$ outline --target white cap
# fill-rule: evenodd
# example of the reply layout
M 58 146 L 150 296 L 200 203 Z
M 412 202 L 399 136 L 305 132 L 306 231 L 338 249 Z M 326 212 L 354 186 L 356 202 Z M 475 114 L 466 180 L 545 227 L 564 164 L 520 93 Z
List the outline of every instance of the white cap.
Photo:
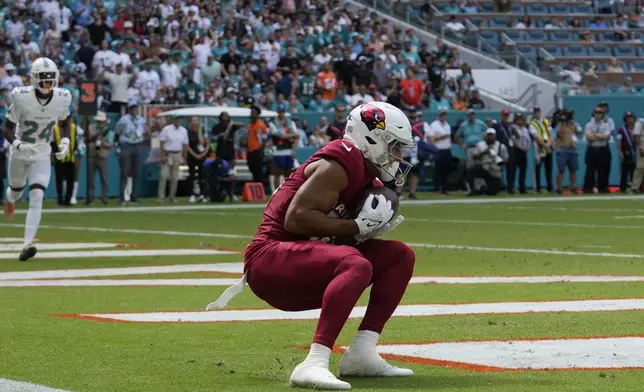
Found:
M 495 129 L 491 128 L 489 128 L 484 132 L 487 134 L 495 134 L 496 136 L 496 132 Z
M 11 63 L 7 63 L 9 64 L 6 64 L 4 68 L 5 68 L 5 71 L 15 71 L 16 69 L 16 67 Z

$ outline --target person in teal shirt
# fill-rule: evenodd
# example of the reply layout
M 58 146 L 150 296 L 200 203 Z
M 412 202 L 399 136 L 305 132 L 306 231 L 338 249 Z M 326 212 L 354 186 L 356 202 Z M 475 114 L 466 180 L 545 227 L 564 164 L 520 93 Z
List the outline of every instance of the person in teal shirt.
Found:
M 467 112 L 467 120 L 463 122 L 459 128 L 458 133 L 462 140 L 462 147 L 466 149 L 469 148 L 473 148 L 478 143 L 483 140 L 483 133 L 487 128 L 486 124 L 481 120 L 476 118 L 476 111 L 470 108 Z
M 448 111 L 452 109 L 452 102 L 442 95 L 444 94 L 442 90 L 437 90 L 435 93 L 435 99 L 431 100 L 429 107 L 431 111 L 436 112 L 444 111 Z
M 302 76 L 299 78 L 298 83 L 297 92 L 301 101 L 304 106 L 308 106 L 315 96 L 316 79 L 313 75 L 312 70 L 310 65 L 307 65 Z
M 300 102 L 298 100 L 296 96 L 295 95 L 291 95 L 289 99 L 289 112 L 292 113 L 300 113 L 305 111 L 304 105 Z
M 202 90 L 200 85 L 196 83 L 192 79 L 188 79 L 180 88 L 180 92 L 182 97 L 185 104 L 191 105 L 195 105 L 201 103 L 201 90 Z
M 315 95 L 315 99 L 310 102 L 308 107 L 306 108 L 310 112 L 321 112 L 331 110 L 333 103 L 331 102 L 325 102 L 322 98 L 321 93 L 316 93 Z

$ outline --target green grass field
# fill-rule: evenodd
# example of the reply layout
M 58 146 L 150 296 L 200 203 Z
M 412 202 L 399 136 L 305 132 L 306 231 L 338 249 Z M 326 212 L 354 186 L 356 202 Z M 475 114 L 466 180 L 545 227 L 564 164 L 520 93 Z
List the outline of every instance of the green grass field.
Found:
M 5 272 L 118 268 L 114 273 L 73 279 L 126 281 L 133 279 L 232 279 L 241 275 L 217 270 L 161 273 L 151 269 L 144 275 L 131 275 L 120 268 L 232 263 L 242 262 L 242 253 L 194 255 L 195 251 L 228 250 L 242 252 L 260 220 L 262 206 L 198 205 L 199 209 L 126 208 L 107 211 L 78 207 L 72 210 L 46 209 L 38 236 L 39 244 L 110 243 L 102 255 L 86 253 L 95 249 L 39 249 L 39 256 L 23 264 L 17 261 L 18 252 L 9 247 L 21 242 L 26 205 L 23 201 L 13 222 L 0 221 L 0 326 L 0 379 L 24 381 L 76 392 L 152 391 L 289 391 L 288 379 L 294 366 L 304 358 L 315 327 L 315 320 L 173 323 L 103 322 L 58 316 L 64 314 L 133 313 L 172 311 L 200 312 L 227 287 L 193 284 L 181 286 L 3 287 Z M 389 237 L 411 243 L 417 254 L 414 277 L 490 277 L 571 275 L 644 277 L 644 198 L 581 199 L 573 196 L 563 201 L 546 197 L 539 201 L 505 198 L 489 204 L 483 199 L 472 199 L 476 204 L 452 203 L 433 198 L 428 204 L 403 205 L 400 212 L 408 219 Z M 413 353 L 399 358 L 412 363 L 394 362 L 414 369 L 415 377 L 395 380 L 372 379 L 349 380 L 355 390 L 376 391 L 420 390 L 489 392 L 542 391 L 639 391 L 644 371 L 644 343 L 635 346 L 612 354 L 623 361 L 599 360 L 607 369 L 570 370 L 600 356 L 593 342 L 586 345 L 585 352 L 572 354 L 565 369 L 539 370 L 485 371 L 468 361 L 476 352 L 451 352 L 459 359 L 443 362 L 418 360 Z M 644 336 L 644 310 L 617 311 L 557 312 L 393 317 L 382 335 L 381 344 L 600 337 Z M 410 305 L 624 299 L 644 298 L 644 282 L 534 283 L 410 284 L 402 305 Z M 230 303 L 228 309 L 264 309 L 268 306 L 247 289 Z M 360 321 L 352 318 L 338 340 L 338 345 L 349 345 Z M 133 252 L 183 250 L 179 255 L 140 256 Z M 556 354 L 537 362 L 547 368 L 557 367 Z M 482 365 L 504 369 L 503 358 L 494 358 Z M 337 371 L 340 355 L 333 355 L 332 368 Z M 567 339 L 557 346 L 565 352 Z M 366 305 L 367 292 L 358 305 Z

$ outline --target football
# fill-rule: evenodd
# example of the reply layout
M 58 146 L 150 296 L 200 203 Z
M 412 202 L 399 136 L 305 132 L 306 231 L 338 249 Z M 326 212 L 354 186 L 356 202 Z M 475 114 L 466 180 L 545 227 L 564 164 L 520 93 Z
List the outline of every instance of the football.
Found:
M 376 187 L 374 188 L 366 188 L 358 195 L 357 200 L 355 207 L 355 210 L 352 211 L 352 215 L 354 218 L 358 216 L 359 212 L 361 211 L 366 200 L 370 194 L 378 195 L 382 195 L 391 202 L 392 210 L 393 208 L 394 212 L 393 218 L 397 215 L 399 206 L 399 198 L 394 191 L 389 188 L 385 187 Z M 378 202 L 375 198 L 372 203 L 372 207 L 375 208 Z

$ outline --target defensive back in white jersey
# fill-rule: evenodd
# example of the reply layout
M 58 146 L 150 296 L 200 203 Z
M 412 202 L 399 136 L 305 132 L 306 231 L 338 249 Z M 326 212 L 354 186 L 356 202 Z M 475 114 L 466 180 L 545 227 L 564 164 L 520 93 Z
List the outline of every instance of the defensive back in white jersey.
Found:
M 65 120 L 70 114 L 69 108 L 72 101 L 71 92 L 61 88 L 54 88 L 50 101 L 44 106 L 37 98 L 33 86 L 14 88 L 11 93 L 11 104 L 7 113 L 7 119 L 16 124 L 15 137 L 23 143 L 35 144 L 39 150 L 35 155 L 11 148 L 12 159 L 37 160 L 51 155 L 51 143 L 54 127 L 58 121 Z

